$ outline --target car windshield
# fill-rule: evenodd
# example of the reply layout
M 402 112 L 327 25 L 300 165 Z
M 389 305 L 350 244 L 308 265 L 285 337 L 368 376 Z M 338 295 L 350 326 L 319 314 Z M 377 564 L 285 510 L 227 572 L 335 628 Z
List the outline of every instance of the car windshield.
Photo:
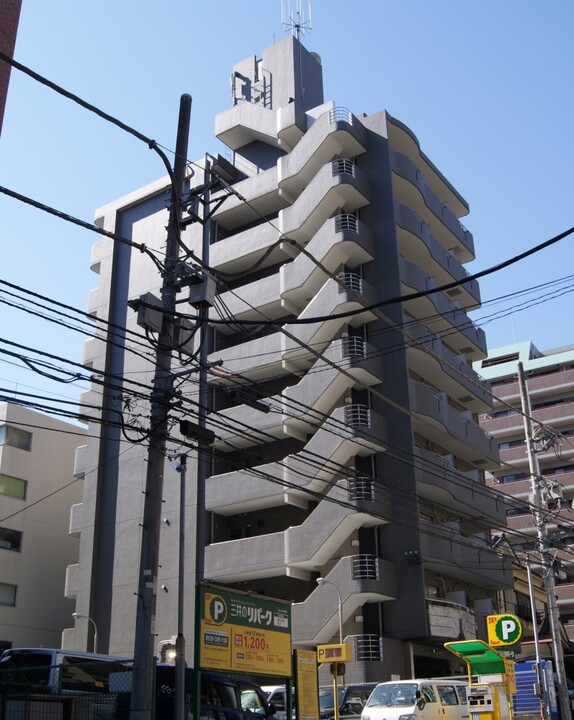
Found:
M 377 706 L 382 707 L 394 707 L 401 706 L 405 707 L 414 705 L 416 698 L 416 692 L 418 688 L 417 683 L 386 683 L 375 688 L 368 700 L 366 706 L 369 707 Z
M 320 687 L 319 690 L 319 705 L 321 710 L 332 708 L 334 708 L 333 697 L 333 689 L 329 687 Z M 341 703 L 344 695 L 344 687 L 338 687 L 338 696 L 339 700 L 338 707 Z

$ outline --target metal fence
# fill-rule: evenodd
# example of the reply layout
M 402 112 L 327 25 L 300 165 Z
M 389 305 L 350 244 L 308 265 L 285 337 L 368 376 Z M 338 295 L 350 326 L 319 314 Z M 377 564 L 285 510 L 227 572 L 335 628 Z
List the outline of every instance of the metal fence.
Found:
M 98 661 L 94 662 L 75 662 L 54 666 L 23 667 L 0 670 L 0 720 L 129 720 L 132 672 L 130 663 Z

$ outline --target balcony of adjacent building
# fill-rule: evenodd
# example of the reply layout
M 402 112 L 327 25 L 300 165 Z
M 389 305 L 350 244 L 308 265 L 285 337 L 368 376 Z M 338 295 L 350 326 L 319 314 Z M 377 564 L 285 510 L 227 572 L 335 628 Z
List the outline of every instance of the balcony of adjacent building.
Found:
M 469 360 L 475 360 L 486 355 L 486 339 L 484 331 L 473 323 L 464 310 L 450 300 L 441 292 L 433 292 L 437 286 L 434 278 L 429 276 L 424 270 L 413 262 L 401 256 L 399 260 L 399 267 L 402 289 L 404 307 L 413 318 L 420 318 L 430 330 L 444 338 L 457 354 L 468 356 Z M 417 293 L 425 293 L 418 297 L 408 300 L 408 296 Z
M 572 617 L 574 614 L 574 583 L 556 583 L 556 589 L 557 605 L 560 616 L 567 617 Z M 568 624 L 565 626 L 570 640 L 574 642 L 574 620 L 570 624 L 570 628 L 568 628 Z
M 284 307 L 294 314 L 299 314 L 305 307 L 309 301 L 319 290 L 329 277 L 328 273 L 334 273 L 343 266 L 352 271 L 361 265 L 374 259 L 375 251 L 372 234 L 368 227 L 352 213 L 339 213 L 333 217 L 329 217 L 305 247 L 306 252 L 301 252 L 297 244 L 284 241 L 285 250 L 293 255 L 294 260 L 283 265 L 280 270 L 281 300 Z
M 497 491 L 514 498 L 527 501 L 532 492 L 532 482 L 530 472 L 526 466 L 524 469 L 517 473 L 508 473 L 506 470 L 501 473 L 497 473 L 497 477 L 492 479 L 490 484 L 496 487 Z M 565 497 L 570 498 L 574 497 L 574 466 L 568 464 L 557 467 L 541 468 L 541 474 L 548 483 L 558 483 L 562 488 Z
M 278 160 L 278 181 L 280 192 L 285 194 L 292 202 L 305 188 L 323 165 L 339 157 L 353 158 L 365 152 L 367 148 L 367 134 L 365 128 L 349 110 L 339 107 L 332 107 L 317 118 L 291 152 Z
M 439 455 L 419 447 L 414 447 L 415 477 L 417 484 L 417 495 L 438 506 L 448 508 L 461 517 L 480 519 L 495 527 L 504 525 L 506 521 L 505 507 L 497 492 L 483 483 L 479 470 L 464 472 L 455 468 L 453 455 Z
M 423 221 L 429 224 L 431 234 L 440 242 L 444 249 L 453 253 L 460 263 L 471 262 L 474 258 L 474 245 L 472 235 L 464 226 L 450 209 L 446 203 L 438 198 L 427 185 L 424 175 L 417 165 L 404 155 L 391 151 L 390 157 L 393 176 L 393 190 L 396 201 L 408 207 L 420 216 Z
M 328 218 L 339 212 L 352 213 L 370 203 L 370 185 L 366 174 L 358 168 L 353 159 L 340 158 L 323 165 L 306 187 L 292 204 L 279 212 L 279 227 L 282 234 L 286 239 L 292 239 L 304 245 L 315 235 Z
M 432 570 L 439 574 L 444 573 L 447 566 L 449 576 L 463 582 L 494 590 L 504 587 L 512 587 L 513 582 L 512 563 L 510 557 L 501 557 L 491 549 L 485 533 L 481 532 L 471 535 L 461 533 L 461 523 L 456 520 L 440 523 L 420 518 L 420 561 L 427 570 Z
M 535 425 L 539 423 L 549 425 L 558 430 L 562 427 L 574 427 L 574 399 L 568 398 L 558 398 L 550 400 L 543 404 L 539 401 L 531 403 L 532 417 Z M 509 408 L 495 411 L 482 417 L 481 423 L 487 431 L 499 438 L 524 435 L 524 419 L 521 409 L 521 403 L 517 402 L 516 409 Z
M 495 469 L 499 464 L 497 440 L 487 433 L 468 416 L 455 410 L 449 403 L 446 393 L 438 391 L 429 385 L 410 379 L 410 404 L 412 412 L 414 430 L 422 436 L 442 447 L 448 452 L 460 457 L 470 464 L 482 469 Z
M 446 292 L 450 299 L 458 302 L 463 309 L 468 310 L 480 307 L 480 290 L 477 280 L 469 280 L 469 273 L 459 261 L 452 251 L 447 251 L 439 241 L 432 235 L 430 227 L 415 211 L 399 203 L 396 207 L 395 213 L 399 246 L 399 252 L 406 258 L 414 262 L 425 270 L 429 275 L 434 277 L 438 286 L 446 285 L 455 282 L 461 283 Z
M 477 375 L 471 364 L 466 361 L 466 357 L 455 355 L 442 340 L 440 335 L 429 330 L 425 325 L 417 323 L 408 326 L 405 330 L 405 341 L 410 369 L 436 387 L 440 387 L 459 403 L 473 412 L 483 412 L 491 407 L 491 402 L 488 383 Z
M 341 611 L 343 638 L 347 635 L 345 625 L 365 603 L 392 601 L 398 597 L 396 570 L 394 564 L 371 555 L 355 555 L 341 558 L 328 573 L 324 575 L 325 583 L 316 587 L 305 601 L 292 605 L 293 644 L 298 647 L 312 647 L 319 643 L 327 643 L 339 637 L 339 606 Z
M 556 396 L 562 394 L 566 396 L 571 395 L 574 384 L 574 369 L 556 369 L 556 370 L 542 374 L 527 373 L 526 380 L 529 397 L 532 401 L 547 395 Z M 497 398 L 514 405 L 519 405 L 521 396 L 518 380 L 511 382 L 499 383 L 495 385 L 494 392 Z
M 499 445 L 500 463 L 503 467 L 508 466 L 515 470 L 521 469 L 528 466 L 528 458 L 526 444 L 523 438 L 509 440 L 499 439 Z M 550 466 L 556 462 L 557 450 L 561 460 L 567 463 L 574 461 L 574 448 L 568 441 L 568 436 L 564 436 L 564 441 L 556 447 L 551 447 L 537 452 L 538 463 L 543 467 Z

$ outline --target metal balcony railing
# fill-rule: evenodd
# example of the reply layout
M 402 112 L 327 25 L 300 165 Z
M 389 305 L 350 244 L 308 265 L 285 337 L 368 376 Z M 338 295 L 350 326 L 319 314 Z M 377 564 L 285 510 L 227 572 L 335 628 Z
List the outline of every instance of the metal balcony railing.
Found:
M 347 478 L 349 502 L 368 501 L 375 501 L 375 491 L 373 479 L 365 476 L 359 476 Z
M 381 636 L 370 634 L 368 635 L 361 635 L 349 636 L 348 640 L 351 640 L 354 647 L 354 651 L 353 656 L 356 661 L 382 661 L 383 657 L 383 640 Z
M 359 223 L 358 219 L 355 215 L 348 213 L 341 213 L 335 217 L 335 230 L 337 233 L 347 231 L 358 232 L 358 227 Z
M 339 293 L 344 292 L 346 288 L 357 294 L 363 294 L 363 280 L 360 275 L 350 272 L 341 272 L 337 274 L 337 279 L 346 287 L 344 288 L 339 285 Z
M 329 122 L 331 123 L 339 121 L 347 122 L 352 125 L 353 123 L 353 116 L 351 112 L 346 108 L 342 107 L 335 107 L 329 110 Z
M 352 557 L 352 576 L 353 580 L 379 580 L 379 569 L 378 560 L 376 556 L 368 554 L 363 554 Z
M 343 338 L 342 348 L 343 350 L 343 357 L 347 359 L 356 358 L 366 358 L 366 344 L 364 340 L 357 336 L 351 336 Z
M 354 427 L 360 427 L 371 428 L 371 410 L 366 406 L 361 404 L 345 405 L 344 419 L 345 424 Z
M 332 161 L 332 176 L 335 177 L 343 175 L 355 176 L 355 164 L 353 160 L 344 158 L 340 158 Z

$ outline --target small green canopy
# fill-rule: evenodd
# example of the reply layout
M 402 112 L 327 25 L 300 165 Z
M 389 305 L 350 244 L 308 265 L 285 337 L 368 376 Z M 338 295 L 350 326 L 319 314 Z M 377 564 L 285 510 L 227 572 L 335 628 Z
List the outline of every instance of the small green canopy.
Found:
M 469 640 L 444 643 L 444 647 L 465 661 L 469 668 L 469 675 L 483 675 L 505 673 L 505 660 L 503 656 L 484 642 L 480 640 Z

